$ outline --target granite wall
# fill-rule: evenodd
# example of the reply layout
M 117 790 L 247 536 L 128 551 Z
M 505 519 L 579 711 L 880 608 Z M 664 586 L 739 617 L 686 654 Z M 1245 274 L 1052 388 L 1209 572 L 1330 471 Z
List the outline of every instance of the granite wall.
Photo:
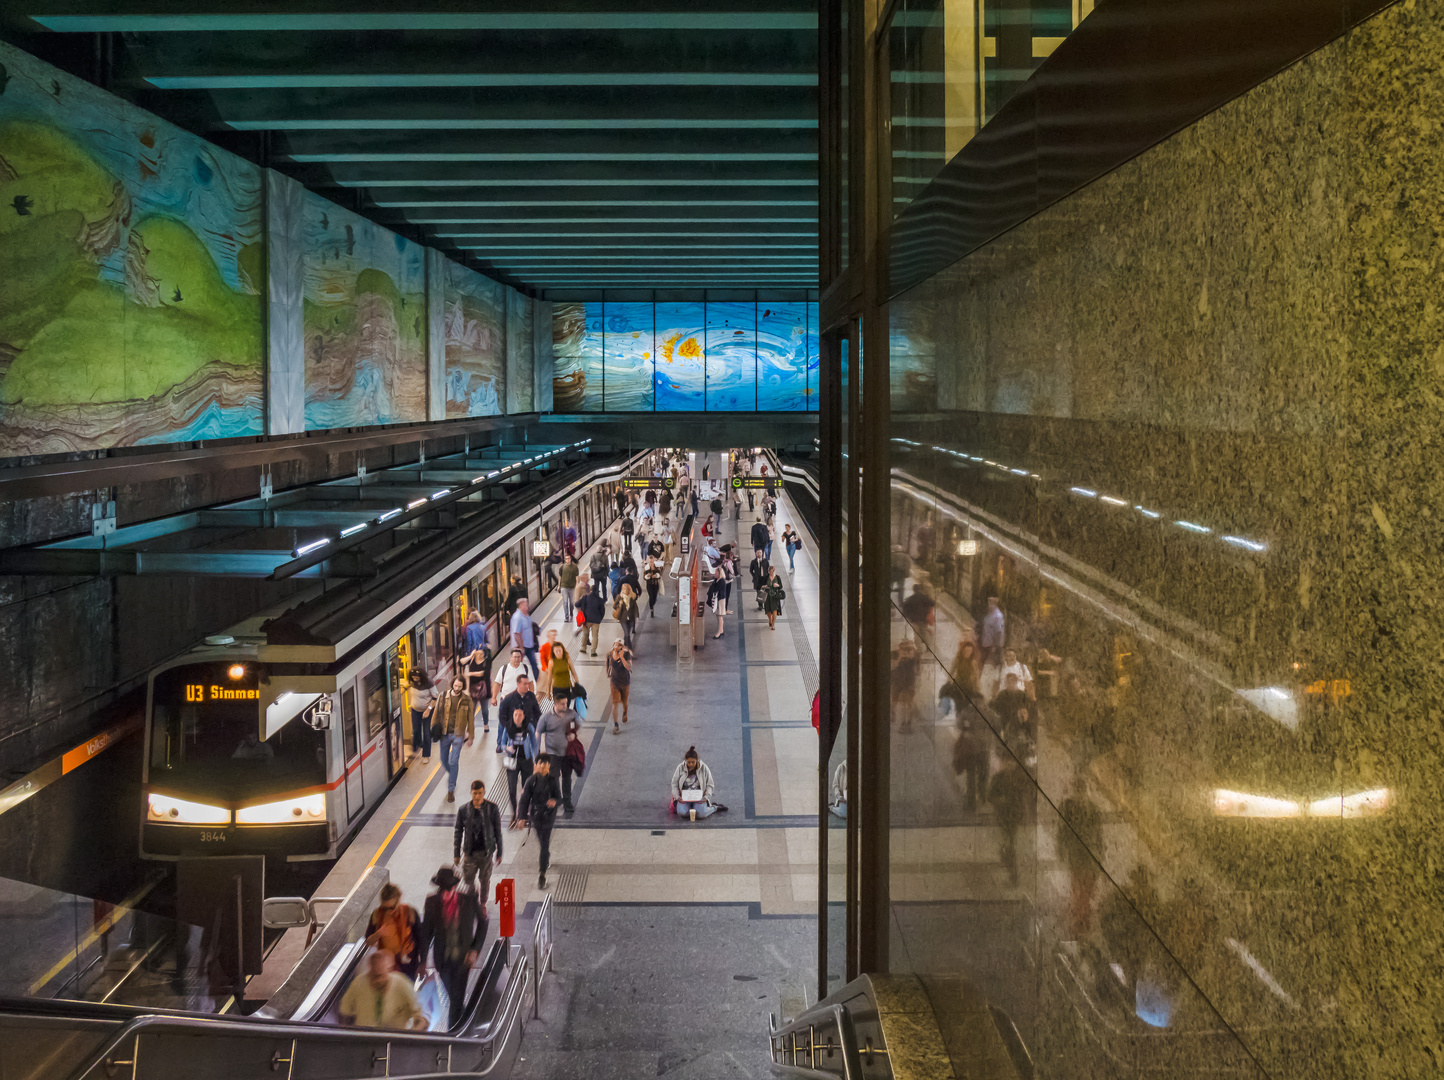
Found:
M 967 975 L 1013 1016 L 1046 1076 L 1429 1076 L 1444 1057 L 1444 979 L 1440 979 L 1444 657 L 1438 553 L 1444 546 L 1436 452 L 1444 423 L 1444 360 L 1438 283 L 1443 266 L 1444 0 L 1415 0 L 1388 9 L 1337 41 L 893 302 L 893 344 L 936 359 L 936 412 L 894 411 L 894 540 L 909 556 L 901 599 L 919 583 L 939 604 L 931 629 L 914 602 L 894 636 L 916 640 L 921 663 L 909 713 L 910 647 L 901 647 L 893 744 L 893 960 L 899 970 Z M 962 640 L 978 638 L 988 596 L 1000 597 L 1008 642 L 1031 671 L 1034 695 L 998 698 L 1000 671 L 955 658 Z

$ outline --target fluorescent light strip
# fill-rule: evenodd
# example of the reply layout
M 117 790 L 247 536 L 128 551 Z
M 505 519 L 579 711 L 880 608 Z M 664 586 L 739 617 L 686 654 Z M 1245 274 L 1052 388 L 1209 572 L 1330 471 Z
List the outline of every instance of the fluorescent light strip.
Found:
M 1097 492 L 1093 490 L 1075 486 L 1068 489 L 1073 493 L 1084 497 L 1093 498 L 1097 498 Z M 992 464 L 990 461 L 988 464 Z
M 1140 505 L 1135 505 L 1134 509 L 1144 516 L 1152 520 L 1157 520 L 1162 517 L 1159 512 L 1147 509 Z
M 628 230 L 618 230 L 607 232 L 561 232 L 545 233 L 522 231 L 513 232 L 449 232 L 439 231 L 434 235 L 438 238 L 507 240 L 533 238 L 545 239 L 604 238 L 631 239 L 649 237 L 665 239 L 675 239 L 682 236 L 732 238 L 755 237 L 763 239 L 775 237 L 796 238 L 818 236 L 816 230 L 784 231 L 682 231 L 651 232 Z M 787 245 L 792 246 L 815 246 L 811 245 Z
M 1126 500 L 1121 499 L 1111 496 L 1104 495 L 1100 496 L 1100 500 L 1111 505 L 1120 506 L 1127 506 Z
M 414 224 L 451 224 L 462 225 L 485 224 L 554 224 L 583 223 L 588 224 L 607 223 L 690 224 L 694 223 L 719 224 L 732 222 L 745 223 L 785 223 L 789 224 L 812 223 L 817 219 L 811 217 L 795 218 L 635 218 L 595 216 L 584 218 L 563 218 L 555 217 L 533 218 L 510 217 L 506 218 L 407 218 L 408 222 Z M 398 206 L 403 204 L 376 204 L 380 206 Z M 495 205 L 488 203 L 476 205 Z
M 1213 531 L 1211 528 L 1185 520 L 1176 520 L 1175 524 L 1190 531 L 1202 534 L 1209 534 Z
M 468 244 L 459 245 L 459 250 L 472 251 L 532 251 L 592 249 L 613 250 L 641 250 L 650 251 L 670 249 L 700 251 L 746 251 L 783 249 L 788 250 L 816 250 L 818 245 L 814 243 L 782 244 L 735 244 L 731 245 L 695 244 L 604 244 L 588 243 L 584 244 L 552 244 L 488 245 Z
M 425 497 L 408 503 L 406 509 L 410 510 L 426 504 L 428 500 Z
M 323 538 L 298 547 L 293 552 L 293 557 L 301 557 L 317 550 L 329 544 L 330 538 Z
M 344 538 L 354 534 L 367 528 L 370 522 L 354 525 L 341 531 L 340 536 Z
M 293 131 L 372 130 L 640 130 L 815 129 L 819 127 L 817 118 L 777 119 L 743 119 L 721 118 L 711 120 L 605 117 L 594 119 L 518 119 L 504 118 L 408 119 L 379 118 L 373 119 L 337 119 L 228 121 L 226 125 L 235 130 L 288 130 Z
M 154 87 L 167 90 L 186 90 L 342 88 L 380 89 L 403 88 L 498 87 L 672 86 L 732 86 L 817 87 L 819 77 L 813 73 L 773 73 L 694 71 L 672 72 L 645 71 L 641 72 L 525 72 L 511 73 L 485 72 L 434 74 L 415 73 L 308 74 L 156 76 L 144 80 Z
M 657 153 L 615 152 L 532 153 L 520 152 L 343 152 L 339 153 L 299 153 L 279 156 L 283 159 L 299 163 L 329 163 L 352 162 L 383 163 L 441 163 L 474 162 L 478 163 L 545 162 L 658 162 Z M 669 152 L 665 156 L 666 162 L 817 162 L 817 152 L 754 152 L 720 153 Z M 649 184 L 648 180 L 638 179 L 632 183 Z M 703 178 L 693 183 L 711 183 Z
M 1261 542 L 1254 541 L 1243 537 L 1228 535 L 1222 537 L 1224 542 L 1256 552 L 1262 552 L 1267 550 L 1267 545 Z
M 340 186 L 396 187 L 401 186 L 428 187 L 621 187 L 706 187 L 710 188 L 751 187 L 787 187 L 814 188 L 818 186 L 816 179 L 798 178 L 748 178 L 710 179 L 703 177 L 658 178 L 613 176 L 605 178 L 481 177 L 456 178 L 424 177 L 402 180 L 383 178 L 361 181 L 339 178 L 334 181 Z M 446 200 L 431 200 L 430 205 L 492 205 L 481 201 L 471 203 Z M 381 203 L 376 205 L 429 205 L 423 201 L 397 204 Z
M 34 16 L 34 20 L 50 30 L 76 33 L 123 31 L 144 32 L 355 31 L 393 30 L 418 31 L 492 30 L 497 31 L 558 30 L 583 31 L 608 30 L 713 30 L 816 31 L 816 14 L 797 12 L 540 12 L 375 13 L 348 11 L 340 13 L 307 12 L 264 14 L 143 14 Z

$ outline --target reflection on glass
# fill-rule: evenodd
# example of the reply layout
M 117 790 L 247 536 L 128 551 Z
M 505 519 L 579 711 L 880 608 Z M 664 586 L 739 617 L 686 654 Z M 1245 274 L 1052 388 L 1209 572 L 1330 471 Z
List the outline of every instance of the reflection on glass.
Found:
M 1035 70 L 1093 9 L 1093 0 L 1032 0 L 1016 3 L 985 3 L 974 0 L 902 0 L 889 25 L 892 133 L 891 148 L 894 215 L 899 214 L 1029 79 Z

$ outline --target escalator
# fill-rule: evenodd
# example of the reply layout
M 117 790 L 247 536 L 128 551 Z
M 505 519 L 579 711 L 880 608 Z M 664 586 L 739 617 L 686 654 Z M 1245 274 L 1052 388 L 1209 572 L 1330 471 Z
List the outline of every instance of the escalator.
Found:
M 537 972 L 550 966 L 551 904 L 542 905 L 533 939 L 526 947 L 507 938 L 494 941 L 479 967 L 459 1022 L 445 1030 L 444 1019 L 427 1031 L 396 1031 L 339 1026 L 337 1004 L 366 955 L 356 914 L 367 910 L 386 873 L 374 868 L 357 886 L 277 991 L 255 1015 L 243 1017 L 95 1002 L 32 998 L 0 998 L 0 1080 L 192 1080 L 196 1077 L 221 1078 L 279 1077 L 345 1079 L 368 1077 L 506 1077 L 520 1043 L 528 995 L 535 1006 Z

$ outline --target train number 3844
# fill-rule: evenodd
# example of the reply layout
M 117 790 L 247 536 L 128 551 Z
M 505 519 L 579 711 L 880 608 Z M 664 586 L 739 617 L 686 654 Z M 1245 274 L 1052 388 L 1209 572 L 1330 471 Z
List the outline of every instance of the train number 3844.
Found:
M 224 843 L 227 839 L 227 835 L 225 831 L 219 830 L 202 830 L 199 834 L 200 841 L 204 843 Z

